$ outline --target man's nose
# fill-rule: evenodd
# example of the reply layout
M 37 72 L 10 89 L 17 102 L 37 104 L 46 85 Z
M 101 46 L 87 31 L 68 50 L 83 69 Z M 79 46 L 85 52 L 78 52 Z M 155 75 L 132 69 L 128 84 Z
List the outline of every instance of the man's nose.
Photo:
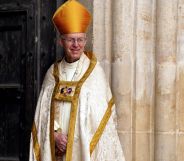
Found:
M 79 45 L 77 39 L 75 39 L 73 43 L 74 46 L 78 46 Z

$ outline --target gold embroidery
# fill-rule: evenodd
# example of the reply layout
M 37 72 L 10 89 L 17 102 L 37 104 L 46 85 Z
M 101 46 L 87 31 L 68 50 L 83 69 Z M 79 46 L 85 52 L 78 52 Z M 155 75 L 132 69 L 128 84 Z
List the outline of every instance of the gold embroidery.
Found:
M 71 101 L 71 110 L 69 124 L 68 138 L 66 154 L 66 161 L 71 161 L 72 159 L 72 155 L 74 136 L 76 120 L 78 105 L 78 101 L 81 88 L 83 84 L 93 70 L 96 64 L 96 57 L 91 53 L 86 53 L 85 51 L 85 53 L 88 57 L 90 60 L 90 64 L 87 70 L 83 76 L 78 82 L 76 81 L 71 82 L 65 81 L 60 81 L 59 83 L 59 74 L 57 65 L 54 65 L 54 70 L 53 74 L 55 78 L 56 83 L 52 97 L 51 113 L 50 122 L 50 132 L 51 132 L 50 136 L 52 155 L 52 161 L 55 161 L 55 154 L 54 131 L 54 98 L 55 100 L 66 101 Z M 59 94 L 61 85 L 64 86 L 73 86 L 75 89 L 73 96 L 67 95 L 63 95 Z
M 40 148 L 38 141 L 37 135 L 37 131 L 36 127 L 35 122 L 33 122 L 32 131 L 33 144 L 35 156 L 37 161 L 41 161 Z
M 64 101 L 68 101 L 71 102 L 73 97 L 75 93 L 76 85 L 77 87 L 77 82 L 70 82 L 60 81 L 57 85 L 56 89 L 56 93 L 54 97 L 55 97 L 55 99 L 60 101 L 60 100 Z M 71 93 L 67 93 L 66 89 L 67 90 L 68 89 L 70 88 L 72 89 Z M 62 89 L 64 90 L 62 93 Z M 64 88 L 68 87 L 67 88 L 67 89 Z
M 54 68 L 53 75 L 55 79 L 55 82 L 59 82 L 59 71 L 57 65 L 57 63 L 54 63 Z
M 54 97 L 56 93 L 57 87 L 57 85 L 59 81 L 59 72 L 57 66 L 57 64 L 54 64 L 54 69 L 53 73 L 55 80 L 55 85 L 54 90 L 52 94 L 51 104 L 50 113 L 50 137 L 51 151 L 51 155 L 52 161 L 55 161 L 56 160 L 55 153 L 55 147 L 54 132 L 54 122 L 55 106 Z
M 96 64 L 96 59 L 94 55 L 92 55 L 91 59 L 90 64 L 87 70 L 83 76 L 79 81 L 77 84 L 77 85 L 74 96 L 73 95 L 72 107 L 70 117 L 69 127 L 68 138 L 67 148 L 66 155 L 66 161 L 71 161 L 72 159 L 72 153 L 73 147 L 74 135 L 76 120 L 77 111 L 78 105 L 78 101 L 81 88 L 84 82 L 88 77 L 94 68 Z M 88 54 L 90 55 L 89 52 Z
M 112 108 L 114 103 L 114 101 L 112 97 L 108 104 L 108 107 L 100 123 L 100 124 L 97 129 L 90 143 L 90 155 L 91 155 L 99 140 L 103 132 L 110 117 L 112 112 Z
M 77 109 L 78 101 L 77 103 L 76 98 L 73 102 L 72 100 L 72 106 L 70 116 L 69 126 L 68 135 L 67 151 L 66 152 L 66 161 L 71 161 L 72 159 L 73 142 L 74 140 L 75 125 L 76 121 Z

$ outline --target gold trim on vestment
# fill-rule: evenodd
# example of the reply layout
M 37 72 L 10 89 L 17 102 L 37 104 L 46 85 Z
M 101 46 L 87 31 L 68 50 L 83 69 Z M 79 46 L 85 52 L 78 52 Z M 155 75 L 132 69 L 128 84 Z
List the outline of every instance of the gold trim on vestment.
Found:
M 56 92 L 56 86 L 55 84 L 54 90 L 52 96 L 51 104 L 50 115 L 50 141 L 51 147 L 50 145 L 51 149 L 51 155 L 52 161 L 55 161 L 56 160 L 55 153 L 55 147 L 54 132 L 54 120 L 55 106 L 54 96 Z
M 83 84 L 93 70 L 95 66 L 97 61 L 95 56 L 92 53 L 86 52 L 85 53 L 88 57 L 90 60 L 90 64 L 87 70 L 80 80 L 78 81 L 59 81 L 58 83 L 59 77 L 58 66 L 56 63 L 54 66 L 54 70 L 53 74 L 55 78 L 56 82 L 54 90 L 52 97 L 51 114 L 50 121 L 51 143 L 52 157 L 52 161 L 55 161 L 55 145 L 53 137 L 54 135 L 54 109 L 55 111 L 54 104 L 54 100 L 65 101 L 71 101 L 71 108 L 69 124 L 68 137 L 67 147 L 66 154 L 66 161 L 71 161 L 72 159 L 72 152 L 73 148 L 74 136 L 76 120 L 78 105 L 79 96 L 81 88 Z M 61 84 L 64 85 L 70 85 L 75 86 L 75 91 L 73 96 L 62 96 L 58 94 L 58 90 L 57 90 Z
M 38 141 L 37 135 L 37 131 L 35 122 L 33 120 L 32 133 L 33 145 L 35 156 L 37 161 L 41 161 L 40 148 Z
M 67 148 L 66 153 L 66 161 L 71 161 L 72 159 L 72 154 L 73 146 L 74 136 L 75 128 L 76 120 L 78 105 L 78 99 L 76 99 L 78 98 L 74 99 L 74 101 L 72 101 L 70 117 L 69 123 L 68 136 Z
M 96 57 L 93 55 L 90 56 L 92 56 L 91 59 L 90 64 L 87 70 L 83 76 L 79 81 L 77 84 L 75 91 L 75 93 L 73 97 L 72 105 L 69 124 L 68 139 L 66 155 L 66 161 L 71 161 L 72 159 L 72 153 L 73 147 L 74 135 L 76 120 L 77 111 L 78 105 L 78 101 L 81 88 L 84 82 L 88 77 L 93 70 L 96 64 Z M 88 55 L 91 55 L 89 54 L 88 52 Z
M 54 65 L 53 75 L 55 79 L 55 85 L 54 90 L 52 94 L 51 104 L 50 113 L 50 141 L 51 153 L 51 157 L 52 161 L 56 161 L 55 152 L 55 147 L 54 132 L 54 120 L 55 106 L 54 97 L 56 93 L 57 89 L 57 85 L 59 82 L 59 73 L 58 68 L 56 62 Z
M 100 124 L 97 129 L 94 135 L 93 136 L 93 137 L 90 143 L 90 155 L 92 155 L 92 153 L 98 142 L 103 132 L 110 117 L 112 112 L 112 108 L 114 103 L 114 99 L 112 97 L 108 104 L 108 107 L 100 123 Z
M 56 85 L 59 81 L 59 71 L 57 65 L 59 63 L 54 63 L 54 66 L 53 75 L 55 79 L 55 80 Z

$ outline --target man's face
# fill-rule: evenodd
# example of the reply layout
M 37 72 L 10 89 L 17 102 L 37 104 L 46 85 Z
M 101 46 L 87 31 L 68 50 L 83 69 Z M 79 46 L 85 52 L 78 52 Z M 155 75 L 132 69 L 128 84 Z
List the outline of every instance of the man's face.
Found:
M 65 51 L 65 57 L 67 62 L 71 63 L 76 61 L 80 59 L 80 57 L 82 54 L 84 50 L 84 48 L 86 44 L 86 34 L 84 33 L 73 33 L 69 34 L 61 35 L 61 39 L 60 41 L 62 46 L 64 47 Z

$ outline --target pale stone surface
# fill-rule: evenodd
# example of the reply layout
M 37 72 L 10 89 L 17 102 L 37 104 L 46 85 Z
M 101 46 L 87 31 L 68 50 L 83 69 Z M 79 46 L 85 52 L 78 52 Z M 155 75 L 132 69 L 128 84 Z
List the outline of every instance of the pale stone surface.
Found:
M 176 137 L 175 133 L 171 133 L 167 132 L 169 133 L 165 132 L 167 133 L 156 133 L 156 138 L 155 142 L 157 146 L 155 148 L 155 161 L 176 161 Z M 181 159 L 180 161 L 182 161 Z
M 178 17 L 177 43 L 177 53 L 176 57 L 177 65 L 176 88 L 176 129 L 177 133 L 176 142 L 176 161 L 183 161 L 184 159 L 184 152 L 183 154 L 184 148 L 184 2 L 183 0 L 179 0 L 178 3 Z
M 156 32 L 157 36 L 156 43 L 156 86 L 156 113 L 155 111 L 156 119 L 155 121 L 156 125 L 155 132 L 156 130 L 155 141 L 155 161 L 176 161 L 176 137 L 177 139 L 176 132 L 176 76 L 177 72 L 176 67 L 176 58 L 177 46 L 176 42 L 177 30 L 177 0 L 168 0 L 166 4 L 164 0 L 159 0 L 157 6 L 157 28 Z
M 145 133 L 145 132 L 143 133 L 136 133 L 136 144 L 134 145 L 136 149 L 134 156 L 135 160 L 138 161 L 149 161 L 153 159 L 151 158 L 150 157 L 152 153 L 152 149 L 153 150 L 151 146 L 153 146 L 150 143 L 150 135 L 151 137 L 150 133 Z
M 178 70 L 177 74 L 177 78 L 176 93 L 176 113 L 177 127 L 176 125 L 177 130 L 181 131 L 179 132 L 184 132 L 184 65 L 178 65 L 177 71 Z
M 136 32 L 135 45 L 136 45 L 135 56 L 136 59 L 135 64 L 135 78 L 134 76 L 135 82 L 135 139 L 135 151 L 134 156 L 135 154 L 135 160 L 140 161 L 152 161 L 153 159 L 152 157 L 154 153 L 154 148 L 152 148 L 153 132 L 154 127 L 152 123 L 154 118 L 153 116 L 154 106 L 154 97 L 155 91 L 154 93 L 155 71 L 154 42 L 155 33 L 154 32 L 155 28 L 154 23 L 155 12 L 154 1 L 141 0 L 143 1 L 137 1 L 136 7 L 136 24 L 135 28 Z
M 163 63 L 157 67 L 157 88 L 156 95 L 157 93 L 156 101 L 157 99 L 156 106 L 156 118 L 157 116 L 156 123 L 156 131 L 175 131 L 175 125 L 176 121 L 175 117 L 176 113 L 175 112 L 176 110 L 175 87 L 176 68 L 175 63 L 170 62 L 168 63 Z
M 91 47 L 96 54 L 102 65 L 106 73 L 107 77 L 111 82 L 112 90 L 116 100 L 118 119 L 118 129 L 121 142 L 125 153 L 126 161 L 184 161 L 184 68 L 184 0 L 131 0 L 133 1 L 121 0 L 116 1 L 108 0 L 92 0 L 90 1 L 80 0 L 90 7 L 93 14 L 92 37 L 93 44 Z
M 112 1 L 110 0 L 94 0 L 93 3 L 94 7 L 93 8 L 93 50 L 95 54 L 96 52 L 97 57 L 106 72 L 107 78 L 111 83 L 111 43 L 112 37 L 111 33 L 112 27 L 112 16 L 111 18 L 112 9 L 111 11 Z
M 114 95 L 116 99 L 116 100 L 121 97 L 121 99 L 124 101 L 118 101 L 114 102 L 116 103 L 117 110 L 118 122 L 118 129 L 122 131 L 129 131 L 129 133 L 132 129 L 132 125 L 131 124 L 132 120 L 130 116 L 132 112 L 130 107 L 131 107 L 131 102 L 130 97 L 131 99 L 130 95 L 119 96 L 119 97 L 116 95 Z M 122 108 L 119 108 L 120 107 Z
M 177 148 L 176 153 L 176 161 L 183 161 L 184 159 L 184 151 L 183 153 L 184 147 L 184 133 L 181 133 L 177 135 L 176 150 Z
M 176 91 L 176 98 L 177 118 L 177 130 L 181 132 L 184 132 L 184 2 L 183 0 L 179 0 L 178 9 L 178 26 L 177 43 L 177 70 L 176 68 L 177 72 Z
M 126 157 L 126 161 L 132 161 L 133 157 L 132 152 L 133 151 L 132 146 L 133 145 L 132 140 L 132 134 L 127 131 L 128 132 L 119 132 L 120 141 L 123 142 L 123 146 L 122 146 L 124 153 L 124 154 Z
M 135 144 L 133 134 L 134 126 L 134 99 L 133 101 L 134 93 L 134 78 L 133 80 L 134 74 L 135 61 L 134 50 L 134 18 L 135 20 L 134 14 L 135 10 L 134 9 L 134 1 L 119 0 L 121 1 L 113 1 L 112 12 L 113 21 L 112 32 L 112 89 L 114 94 L 116 98 L 117 109 L 118 115 L 118 128 L 121 135 L 120 136 L 121 141 L 124 148 L 126 161 L 132 161 L 134 158 L 134 149 L 133 148 Z

